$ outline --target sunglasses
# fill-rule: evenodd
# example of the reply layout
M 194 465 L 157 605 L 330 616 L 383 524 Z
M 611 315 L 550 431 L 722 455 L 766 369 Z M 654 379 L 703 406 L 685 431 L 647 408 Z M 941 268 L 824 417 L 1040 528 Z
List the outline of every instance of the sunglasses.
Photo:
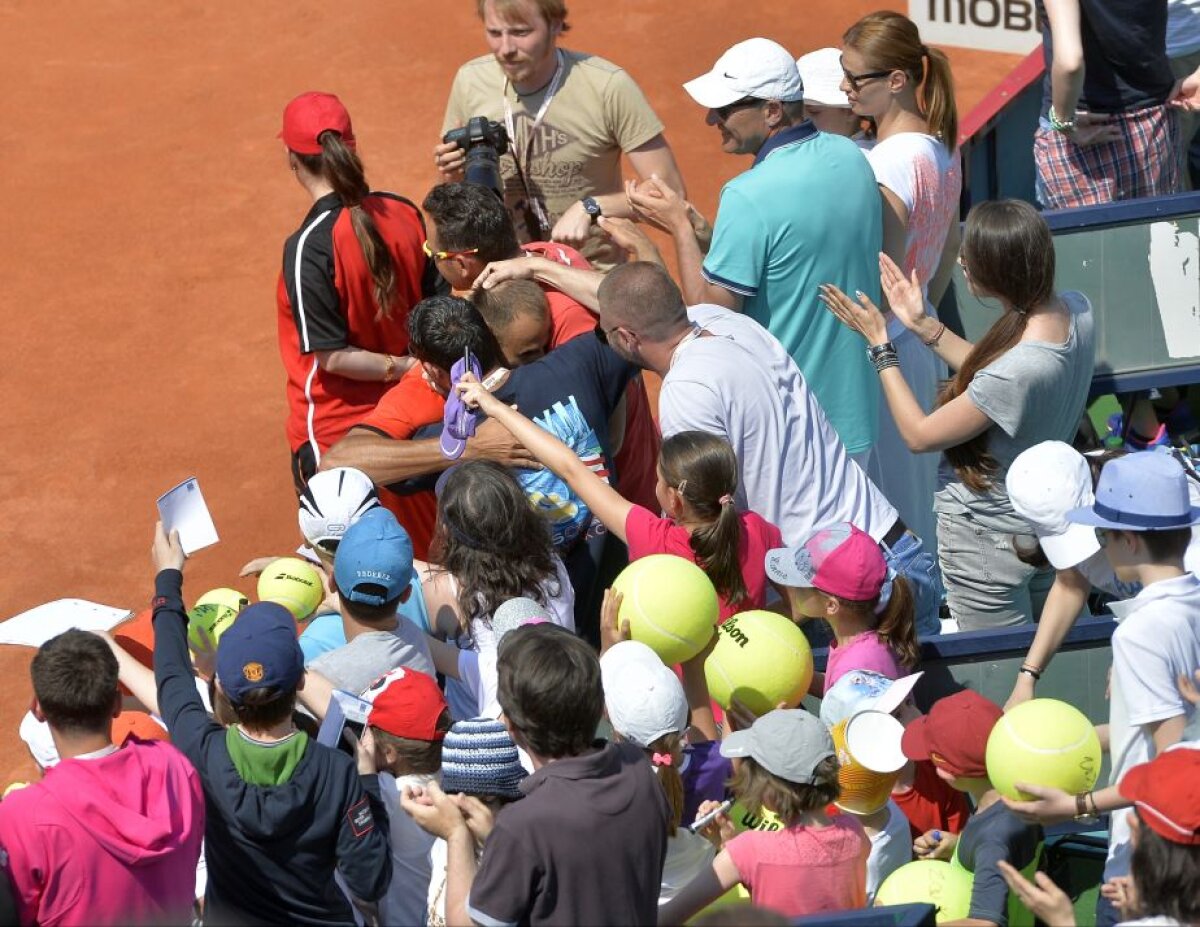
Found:
M 598 341 L 603 345 L 610 346 L 609 336 L 609 332 L 604 329 L 600 323 L 597 323 L 594 330 L 595 335 Z M 615 326 L 611 331 L 616 331 L 619 326 Z
M 842 67 L 842 71 L 845 78 L 851 89 L 857 92 L 861 89 L 862 84 L 870 80 L 879 79 L 889 76 L 894 71 L 890 70 L 880 70 L 854 74 Z
M 752 97 L 747 97 L 721 107 L 713 108 L 713 111 L 720 121 L 724 122 L 736 111 L 763 104 L 766 101 Z
M 436 261 L 443 261 L 458 256 L 467 256 L 479 253 L 480 248 L 452 251 L 433 251 L 430 246 L 429 241 L 425 240 L 422 247 L 425 255 Z

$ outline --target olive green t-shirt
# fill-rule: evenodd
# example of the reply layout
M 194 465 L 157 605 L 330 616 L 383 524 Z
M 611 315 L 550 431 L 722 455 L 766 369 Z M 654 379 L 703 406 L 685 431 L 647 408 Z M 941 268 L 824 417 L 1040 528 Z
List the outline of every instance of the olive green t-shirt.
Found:
M 543 235 L 526 221 L 527 195 L 514 166 L 513 149 L 521 153 L 523 170 L 532 195 L 542 197 L 551 225 L 573 204 L 584 197 L 622 192 L 621 154 L 642 146 L 663 132 L 663 126 L 638 86 L 624 70 L 600 57 L 563 49 L 563 76 L 539 127 L 533 132 L 535 118 L 550 86 L 524 97 L 517 94 L 491 53 L 468 62 L 459 69 L 452 86 L 442 131 L 465 125 L 471 117 L 484 116 L 505 126 L 505 98 L 511 106 L 516 137 L 500 163 L 506 202 L 512 214 L 521 243 L 542 239 Z M 595 231 L 582 252 L 595 265 L 604 270 L 620 259 L 605 237 Z

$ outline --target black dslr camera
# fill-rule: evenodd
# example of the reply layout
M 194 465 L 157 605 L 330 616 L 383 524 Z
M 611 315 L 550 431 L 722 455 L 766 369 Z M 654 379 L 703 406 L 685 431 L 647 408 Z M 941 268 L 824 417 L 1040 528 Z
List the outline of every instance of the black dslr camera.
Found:
M 479 184 L 493 190 L 499 198 L 503 198 L 503 187 L 499 167 L 499 157 L 507 151 L 509 143 L 508 133 L 502 124 L 482 116 L 469 118 L 467 126 L 450 130 L 443 136 L 443 143 L 453 143 L 466 152 L 465 181 Z

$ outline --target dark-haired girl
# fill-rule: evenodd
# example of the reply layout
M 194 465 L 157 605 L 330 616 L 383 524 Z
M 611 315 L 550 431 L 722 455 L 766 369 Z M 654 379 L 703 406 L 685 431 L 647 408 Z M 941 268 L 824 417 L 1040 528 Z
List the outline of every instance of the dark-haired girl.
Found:
M 322 453 L 374 407 L 389 385 L 408 369 L 406 315 L 422 297 L 423 281 L 432 281 L 423 251 L 424 226 L 416 206 L 393 194 L 369 191 L 347 111 L 335 95 L 312 92 L 297 97 L 285 107 L 282 133 L 290 169 L 313 202 L 299 229 L 285 242 L 282 269 L 277 288 L 279 345 L 287 376 L 288 415 L 287 431 L 297 492 L 318 469 Z
M 926 415 L 902 376 L 895 346 L 888 340 L 886 320 L 877 307 L 861 292 L 856 301 L 832 286 L 822 287 L 822 301 L 846 324 L 864 335 L 895 423 L 908 448 L 915 453 L 944 452 L 938 491 L 931 502 L 937 515 L 939 559 L 951 614 L 963 630 L 1026 623 L 1036 617 L 1054 574 L 1020 561 L 1013 544 L 1033 545 L 1029 525 L 1015 513 L 1003 486 L 1009 464 L 1025 449 L 1044 440 L 1072 440 L 1083 412 L 1094 365 L 1093 319 L 1088 299 L 1076 291 L 1058 295 L 1054 288 L 1055 252 L 1049 228 L 1031 205 L 1013 200 L 981 202 L 968 215 L 959 261 L 973 296 L 997 299 L 1004 312 L 976 345 L 966 341 L 926 314 L 921 284 L 915 270 L 909 277 L 885 255 L 880 256 L 882 286 L 896 317 L 956 372 L 941 393 L 936 411 Z
M 433 634 L 453 641 L 460 649 L 472 649 L 493 661 L 500 639 L 490 623 L 493 611 L 512 598 L 527 597 L 541 605 L 550 621 L 574 631 L 574 591 L 561 559 L 554 553 L 548 521 L 531 506 L 527 496 L 509 469 L 490 461 L 474 460 L 455 465 L 439 483 L 437 519 L 428 564 L 416 563 Z M 455 719 L 475 718 L 480 710 L 480 695 L 456 678 L 447 678 L 446 695 Z M 490 702 L 490 691 L 482 700 Z
M 709 576 L 719 596 L 721 621 L 739 611 L 764 607 L 768 583 L 764 566 L 767 551 L 784 545 L 779 529 L 752 512 L 738 512 L 734 505 L 738 468 L 732 447 L 723 438 L 696 431 L 681 432 L 663 440 L 660 451 L 656 495 L 665 517 L 625 500 L 605 479 L 594 473 L 566 444 L 496 398 L 471 377 L 457 385 L 465 400 L 501 423 L 544 464 L 566 481 L 610 532 L 628 544 L 630 561 L 652 554 L 669 553 L 694 561 Z

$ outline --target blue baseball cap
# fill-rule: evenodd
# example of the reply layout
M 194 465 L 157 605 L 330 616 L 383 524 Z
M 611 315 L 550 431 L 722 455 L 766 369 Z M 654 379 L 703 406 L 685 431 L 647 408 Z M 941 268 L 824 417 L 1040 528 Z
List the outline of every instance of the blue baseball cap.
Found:
M 337 549 L 334 562 L 334 579 L 341 595 L 351 601 L 368 605 L 381 605 L 398 597 L 409 585 L 413 577 L 414 550 L 410 537 L 389 510 L 379 507 L 365 513 L 345 531 Z
M 1182 465 L 1169 454 L 1156 451 L 1140 451 L 1109 461 L 1101 471 L 1093 505 L 1073 509 L 1066 514 L 1066 521 L 1121 531 L 1150 531 L 1189 527 L 1200 522 L 1200 508 L 1191 506 L 1188 488 L 1188 477 Z
M 217 677 L 225 694 L 234 705 L 239 705 L 250 689 L 273 688 L 283 692 L 294 689 L 304 671 L 303 657 L 297 638 L 297 629 L 294 617 L 284 606 L 271 602 L 259 602 L 246 607 L 221 637 L 217 645 L 216 662 Z

